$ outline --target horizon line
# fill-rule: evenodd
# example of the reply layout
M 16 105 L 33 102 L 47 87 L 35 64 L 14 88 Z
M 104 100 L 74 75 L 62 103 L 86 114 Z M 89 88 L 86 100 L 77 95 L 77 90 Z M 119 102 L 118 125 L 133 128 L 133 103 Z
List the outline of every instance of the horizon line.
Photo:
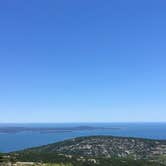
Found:
M 0 122 L 0 124 L 73 124 L 71 123 L 75 124 L 79 124 L 80 123 L 85 124 L 90 123 L 88 124 L 101 123 L 166 123 L 166 121 L 117 121 L 113 122 Z

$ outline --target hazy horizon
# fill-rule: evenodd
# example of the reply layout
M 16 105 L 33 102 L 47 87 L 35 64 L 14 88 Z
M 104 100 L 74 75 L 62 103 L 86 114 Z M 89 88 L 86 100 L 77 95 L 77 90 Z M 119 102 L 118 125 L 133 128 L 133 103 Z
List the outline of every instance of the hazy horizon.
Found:
M 0 122 L 0 124 L 112 124 L 110 123 L 114 124 L 118 123 L 117 124 L 123 123 L 121 124 L 128 124 L 126 123 L 131 124 L 129 123 L 133 124 L 137 124 L 137 123 L 139 124 L 144 123 L 148 123 L 146 124 L 151 123 L 166 123 L 166 121 L 121 121 L 117 122 L 119 121 L 109 122 L 96 122 L 98 121 L 94 122 L 93 121 L 89 122 Z

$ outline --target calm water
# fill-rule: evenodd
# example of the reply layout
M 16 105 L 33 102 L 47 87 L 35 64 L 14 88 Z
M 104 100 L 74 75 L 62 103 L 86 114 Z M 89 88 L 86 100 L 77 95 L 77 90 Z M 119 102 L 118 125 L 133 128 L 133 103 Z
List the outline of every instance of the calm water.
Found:
M 20 127 L 41 128 L 46 128 L 51 127 L 51 128 L 55 127 L 58 128 L 83 126 L 100 127 L 105 127 L 110 128 L 114 127 L 117 129 L 109 129 L 105 130 L 101 129 L 88 130 L 74 130 L 70 132 L 44 133 L 37 132 L 27 131 L 12 133 L 13 132 L 5 133 L 0 133 L 0 152 L 6 152 L 18 150 L 30 147 L 42 145 L 56 142 L 75 137 L 83 136 L 98 135 L 103 135 L 124 136 L 139 137 L 143 138 L 162 139 L 166 139 L 166 123 L 108 123 L 103 124 L 105 123 L 100 124 L 96 123 L 92 124 L 84 123 L 80 124 L 76 123 L 78 124 L 0 124 L 0 128 L 9 127 Z

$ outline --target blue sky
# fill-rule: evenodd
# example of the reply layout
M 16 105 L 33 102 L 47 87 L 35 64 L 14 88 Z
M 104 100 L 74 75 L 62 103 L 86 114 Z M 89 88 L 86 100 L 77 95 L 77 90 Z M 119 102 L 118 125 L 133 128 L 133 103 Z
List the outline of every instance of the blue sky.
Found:
M 0 1 L 0 122 L 90 122 L 135 122 L 166 121 L 166 30 L 166 9 L 165 11 L 166 3 L 164 0 L 141 0 L 137 1 L 129 0 L 86 0 L 82 1 L 74 0 L 34 0 L 16 0 Z

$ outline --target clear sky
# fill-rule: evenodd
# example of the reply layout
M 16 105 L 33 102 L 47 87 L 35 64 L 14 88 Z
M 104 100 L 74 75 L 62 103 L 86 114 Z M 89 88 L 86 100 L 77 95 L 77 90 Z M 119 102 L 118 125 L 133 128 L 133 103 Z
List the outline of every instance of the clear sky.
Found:
M 7 0 L 5 1 L 0 1 L 0 122 L 133 122 L 166 121 L 166 9 L 166 0 L 13 0 Z

